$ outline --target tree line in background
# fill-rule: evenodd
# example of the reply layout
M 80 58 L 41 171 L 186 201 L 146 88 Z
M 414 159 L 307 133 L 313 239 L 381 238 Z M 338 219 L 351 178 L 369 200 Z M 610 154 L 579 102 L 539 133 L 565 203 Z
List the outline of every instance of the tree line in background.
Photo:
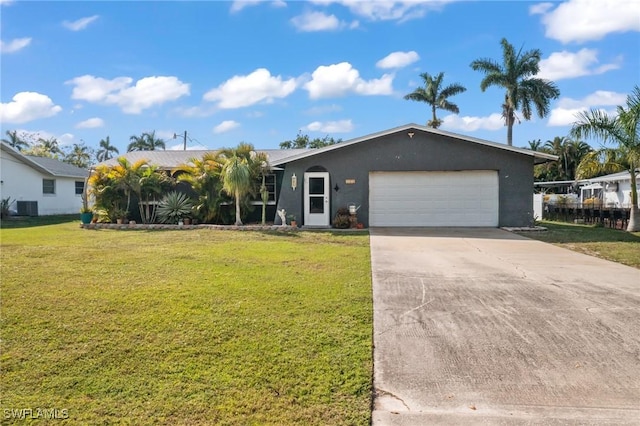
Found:
M 87 146 L 84 142 L 74 144 L 70 146 L 61 146 L 60 142 L 54 137 L 47 139 L 41 138 L 36 134 L 24 132 L 18 134 L 18 130 L 6 130 L 6 138 L 2 138 L 3 142 L 20 151 L 25 155 L 53 158 L 72 164 L 78 167 L 87 169 L 96 162 L 102 162 L 115 157 L 120 153 L 117 147 L 112 144 L 109 136 L 99 141 L 99 145 L 97 150 Z M 166 141 L 157 137 L 155 131 L 145 132 L 140 135 L 132 135 L 126 152 L 137 151 L 166 150 Z M 342 142 L 342 139 L 337 139 L 328 136 L 312 139 L 307 135 L 299 132 L 295 139 L 284 141 L 279 144 L 281 149 L 318 148 Z
M 167 171 L 160 169 L 144 160 L 131 163 L 124 157 L 118 158 L 116 164 L 112 166 L 101 165 L 94 170 L 89 179 L 90 190 L 94 202 L 93 211 L 104 221 L 112 222 L 119 218 L 138 216 L 143 223 L 153 223 L 157 221 L 176 223 L 179 218 L 194 218 L 203 223 L 232 223 L 242 226 L 242 218 L 253 208 L 251 201 L 260 195 L 262 200 L 262 223 L 266 221 L 266 207 L 268 192 L 265 183 L 265 177 L 270 169 L 266 155 L 255 151 L 253 145 L 241 142 L 236 148 L 224 148 L 218 151 L 205 153 L 202 157 L 194 157 L 177 169 L 172 177 Z M 190 190 L 178 192 L 178 185 L 182 182 L 188 183 Z M 229 216 L 230 209 L 222 207 L 235 204 L 235 220 Z

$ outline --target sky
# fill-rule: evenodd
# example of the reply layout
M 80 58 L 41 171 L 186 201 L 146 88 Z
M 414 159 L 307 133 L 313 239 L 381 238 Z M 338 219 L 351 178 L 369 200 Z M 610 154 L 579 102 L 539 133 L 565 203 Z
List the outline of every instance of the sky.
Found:
M 131 136 L 154 130 L 167 142 L 167 149 L 183 149 L 182 135 L 187 131 L 188 149 L 212 149 L 235 146 L 240 142 L 252 143 L 257 149 L 271 149 L 303 132 L 312 138 L 328 136 L 347 140 L 411 123 L 426 124 L 431 114 L 429 105 L 402 98 L 423 84 L 419 74 L 445 72 L 444 84 L 460 83 L 468 90 L 449 99 L 460 107 L 459 115 L 439 110 L 443 130 L 506 144 L 507 131 L 500 114 L 505 90 L 491 87 L 482 93 L 479 85 L 484 75 L 469 66 L 473 60 L 487 58 L 502 62 L 501 38 L 505 38 L 519 50 L 541 49 L 540 77 L 555 81 L 561 93 L 545 119 L 535 117 L 514 126 L 514 146 L 525 146 L 532 140 L 567 136 L 577 112 L 592 108 L 613 112 L 640 81 L 640 0 L 496 1 L 418 0 L 404 1 L 324 0 L 302 1 L 22 1 L 0 0 L 0 128 L 3 138 L 8 129 L 45 138 L 55 137 L 64 145 L 82 142 L 95 149 L 106 136 L 123 154 Z M 599 141 L 586 141 L 598 147 Z

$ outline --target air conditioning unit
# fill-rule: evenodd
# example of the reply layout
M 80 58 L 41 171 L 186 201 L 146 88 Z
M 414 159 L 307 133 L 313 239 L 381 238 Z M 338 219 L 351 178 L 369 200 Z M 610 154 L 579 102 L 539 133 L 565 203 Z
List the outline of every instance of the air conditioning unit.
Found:
M 38 216 L 38 205 L 37 201 L 17 201 L 17 216 Z

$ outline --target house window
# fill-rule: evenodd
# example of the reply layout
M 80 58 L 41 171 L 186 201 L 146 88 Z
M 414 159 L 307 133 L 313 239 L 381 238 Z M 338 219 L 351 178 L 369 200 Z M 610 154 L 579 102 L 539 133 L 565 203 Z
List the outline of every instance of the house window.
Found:
M 55 194 L 55 180 L 53 179 L 43 179 L 42 184 L 43 194 Z
M 269 194 L 268 199 L 269 202 L 275 202 L 276 200 L 276 175 L 274 174 L 270 174 L 265 176 L 265 185 Z
M 78 195 L 82 195 L 84 192 L 84 181 L 75 181 L 75 194 Z
M 265 176 L 265 185 L 267 189 L 268 195 L 268 203 L 272 204 L 276 202 L 276 174 L 269 174 Z M 255 198 L 252 199 L 252 204 L 262 204 L 262 199 L 260 193 L 258 193 Z M 259 181 L 260 186 L 263 180 L 260 176 Z

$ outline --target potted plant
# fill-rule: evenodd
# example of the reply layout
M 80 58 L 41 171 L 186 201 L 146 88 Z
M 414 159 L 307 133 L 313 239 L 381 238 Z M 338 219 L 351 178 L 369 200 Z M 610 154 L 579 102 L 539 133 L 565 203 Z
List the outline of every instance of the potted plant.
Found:
M 82 199 L 82 206 L 80 210 L 81 218 L 81 223 L 84 224 L 90 224 L 93 218 L 93 211 L 88 205 L 86 193 L 83 193 L 81 197 Z
M 292 214 L 291 214 L 287 216 L 288 220 L 289 218 L 290 226 L 296 228 L 297 226 L 296 216 Z
M 183 219 L 191 214 L 193 204 L 186 194 L 176 191 L 172 191 L 165 196 L 160 202 L 157 209 L 158 218 L 165 223 L 178 224 L 183 221 Z
M 123 224 L 128 215 L 128 212 L 124 209 L 121 208 L 117 208 L 113 210 L 113 217 L 115 217 L 117 225 L 118 224 Z

